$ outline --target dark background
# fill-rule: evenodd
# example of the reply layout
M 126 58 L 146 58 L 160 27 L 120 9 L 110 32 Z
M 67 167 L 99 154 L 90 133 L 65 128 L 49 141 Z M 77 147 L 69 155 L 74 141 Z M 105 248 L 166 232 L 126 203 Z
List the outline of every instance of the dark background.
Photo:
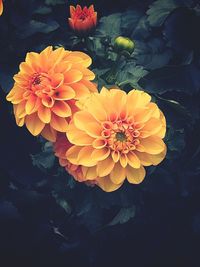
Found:
M 180 267 L 200 267 L 200 159 L 200 121 L 199 117 L 200 103 L 199 93 L 200 85 L 200 22 L 198 1 L 143 1 L 138 0 L 128 1 L 66 1 L 66 3 L 47 6 L 53 9 L 43 17 L 39 14 L 34 15 L 33 10 L 43 5 L 44 1 L 11 0 L 4 2 L 4 12 L 0 20 L 0 155 L 0 266 L 5 267 L 17 266 L 40 267 L 93 266 Z M 159 51 L 159 56 L 154 67 L 148 67 L 140 56 L 139 59 L 148 71 L 145 77 L 141 77 L 140 86 L 151 93 L 150 87 L 162 91 L 156 92 L 160 98 L 177 100 L 180 105 L 169 109 L 168 102 L 161 103 L 171 127 L 176 129 L 178 135 L 172 135 L 169 145 L 168 159 L 162 164 L 159 170 L 147 177 L 142 185 L 136 188 L 126 184 L 117 193 L 103 193 L 99 188 L 92 189 L 80 184 L 74 185 L 72 179 L 62 173 L 60 177 L 56 177 L 58 165 L 49 170 L 37 167 L 40 160 L 42 141 L 31 136 L 25 128 L 16 127 L 10 104 L 6 102 L 5 95 L 12 86 L 12 75 L 17 72 L 18 64 L 24 59 L 26 52 L 40 49 L 49 44 L 56 45 L 71 36 L 66 20 L 69 16 L 69 4 L 94 4 L 99 18 L 118 12 L 136 9 L 145 15 L 154 2 L 158 4 L 154 16 L 158 16 L 163 9 L 175 5 L 161 24 L 150 27 L 148 37 L 143 38 L 144 30 L 142 26 L 135 38 L 144 43 L 150 41 L 152 36 L 163 41 L 164 47 L 170 50 L 171 56 L 165 63 L 164 50 L 154 48 L 153 42 L 149 61 L 153 62 Z M 33 17 L 48 24 L 53 19 L 59 23 L 59 29 L 55 31 L 29 34 L 33 30 L 26 26 Z M 128 208 L 133 205 L 136 209 L 136 215 L 110 226 L 107 225 L 118 213 L 121 207 Z M 35 166 L 31 155 L 37 155 Z M 69 188 L 65 193 L 65 186 Z

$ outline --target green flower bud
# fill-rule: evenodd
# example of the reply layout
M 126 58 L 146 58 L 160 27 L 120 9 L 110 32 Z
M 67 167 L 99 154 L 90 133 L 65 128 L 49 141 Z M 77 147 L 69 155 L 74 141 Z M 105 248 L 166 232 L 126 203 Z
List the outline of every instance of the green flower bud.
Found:
M 130 53 L 132 53 L 134 49 L 135 44 L 134 43 L 130 38 L 120 36 L 116 38 L 114 42 L 114 47 L 116 50 L 117 51 L 126 51 Z

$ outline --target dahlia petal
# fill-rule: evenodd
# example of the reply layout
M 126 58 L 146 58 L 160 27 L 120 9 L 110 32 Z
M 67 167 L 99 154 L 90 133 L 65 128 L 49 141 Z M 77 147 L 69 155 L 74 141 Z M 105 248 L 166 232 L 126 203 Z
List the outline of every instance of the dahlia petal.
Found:
M 94 116 L 96 120 L 101 121 L 107 121 L 108 117 L 108 116 L 103 105 L 101 104 L 97 98 L 96 94 L 91 94 L 91 95 L 86 102 L 88 111 L 92 114 L 93 118 Z
M 67 137 L 69 141 L 73 144 L 81 146 L 87 145 L 91 145 L 91 143 L 92 143 L 94 139 L 84 132 L 80 130 L 77 129 L 73 123 L 70 123 L 68 128 L 67 131 Z
M 128 160 L 126 154 L 121 154 L 120 157 L 120 163 L 123 168 L 125 168 L 127 166 L 128 162 Z
M 25 117 L 26 113 L 25 109 L 26 101 L 24 101 L 22 102 L 17 105 L 16 104 L 15 111 L 15 116 L 19 118 L 19 119 Z
M 72 88 L 72 87 L 65 85 L 63 85 L 58 88 L 56 90 L 54 94 L 54 99 L 57 100 L 68 100 L 74 98 L 76 94 L 75 95 L 75 91 Z
M 110 174 L 110 178 L 113 183 L 117 184 L 121 184 L 125 179 L 126 175 L 126 171 L 125 171 L 126 169 L 122 167 L 120 163 L 118 162 L 119 163 L 115 163 L 115 165 L 111 173 Z
M 76 10 L 74 6 L 70 5 L 70 15 L 72 18 L 75 13 L 75 9 Z
M 47 107 L 49 108 L 53 107 L 54 103 L 54 99 L 53 98 L 49 96 L 44 96 L 46 97 L 42 98 L 42 104 Z
M 140 140 L 142 146 L 144 146 L 145 150 L 144 152 L 151 154 L 158 154 L 162 152 L 165 148 L 165 145 L 162 139 L 156 136 L 151 136 Z
M 94 5 L 92 5 L 94 4 L 90 5 L 88 9 L 89 11 L 89 12 L 93 13 L 94 11 Z
M 75 31 L 81 32 L 85 32 L 89 30 L 93 27 L 92 19 L 91 18 L 87 18 L 83 21 L 82 19 L 76 19 L 74 22 L 74 28 L 77 30 Z
M 119 151 L 112 151 L 111 156 L 112 154 L 112 158 L 115 163 L 119 161 L 120 155 Z
M 84 79 L 80 82 L 83 84 L 88 88 L 90 92 L 98 92 L 97 88 L 97 84 L 95 84 L 95 83 L 88 80 L 84 80 Z
M 66 167 L 67 163 L 67 160 L 65 159 L 59 158 L 59 163 L 61 167 Z
M 82 147 L 77 146 L 73 146 L 71 147 L 67 150 L 66 155 L 67 160 L 73 164 L 77 164 L 78 166 L 78 155 L 80 151 L 82 148 Z
M 60 61 L 64 61 L 65 56 L 69 53 L 70 53 L 70 52 L 66 50 L 62 47 L 59 48 L 55 50 L 51 53 L 51 63 L 52 61 L 51 66 L 52 64 L 51 68 L 53 69 L 58 65 L 62 62 Z
M 63 84 L 64 79 L 64 75 L 61 73 L 54 73 L 56 74 L 52 74 L 51 77 L 52 81 L 51 82 L 53 87 L 56 88 L 57 88 Z
M 48 108 L 42 105 L 38 108 L 38 116 L 42 122 L 47 123 L 49 123 L 51 119 L 51 110 Z
M 83 79 L 88 80 L 93 80 L 95 79 L 95 75 L 92 71 L 87 68 L 83 67 L 83 65 L 81 64 L 76 64 L 75 67 L 76 68 L 82 73 L 83 77 Z
M 70 84 L 78 82 L 83 78 L 83 75 L 81 71 L 72 69 L 64 73 L 64 83 L 66 84 Z
M 65 118 L 62 118 L 52 113 L 51 115 L 51 119 L 50 124 L 53 129 L 60 132 L 66 132 L 67 130 L 68 124 Z
M 57 73 L 62 73 L 66 72 L 70 70 L 72 66 L 72 63 L 68 61 L 63 61 L 61 62 L 55 66 L 54 71 Z
M 117 184 L 113 183 L 109 177 L 110 176 L 107 176 L 103 177 L 99 177 L 96 179 L 97 183 L 97 184 L 100 188 L 106 192 L 112 192 L 116 190 L 121 187 L 122 183 L 121 184 Z
M 131 167 L 136 168 L 140 168 L 141 163 L 140 160 L 134 152 L 130 151 L 127 155 L 128 161 L 128 163 Z
M 143 123 L 147 121 L 151 118 L 152 112 L 152 110 L 148 108 L 141 108 L 143 109 L 138 109 L 137 112 L 138 113 L 134 115 L 134 120 L 138 123 Z
M 150 154 L 143 152 L 135 151 L 135 155 L 139 158 L 140 161 L 143 166 L 148 166 L 152 165 L 152 161 L 150 159 Z M 134 168 L 136 167 L 131 165 L 132 164 L 128 164 L 131 166 Z
M 110 149 L 108 148 L 96 149 L 92 148 L 93 150 L 91 156 L 94 161 L 100 161 L 106 159 L 110 154 Z
M 136 151 L 143 152 L 145 152 L 145 147 L 143 145 L 139 144 L 136 146 Z
M 94 12 L 93 16 L 92 17 L 93 25 L 96 26 L 97 24 L 97 12 Z
M 78 164 L 81 165 L 88 167 L 90 167 L 95 166 L 97 162 L 91 155 L 94 149 L 90 146 L 84 146 L 86 147 L 82 147 L 78 155 Z
M 66 102 L 62 101 L 55 101 L 54 105 L 51 109 L 57 116 L 65 118 L 71 116 L 71 110 L 69 106 Z
M 25 62 L 22 62 L 19 66 L 20 72 L 24 74 L 29 74 L 30 75 L 34 73 L 34 69 L 29 65 Z
M 128 93 L 127 98 L 127 106 L 131 115 L 132 111 L 133 113 L 135 109 L 145 107 L 151 100 L 151 96 L 146 93 L 142 91 L 136 90 L 132 90 Z
M 32 135 L 36 136 L 41 133 L 41 132 L 43 129 L 45 125 L 39 118 L 37 114 L 38 113 L 33 113 L 33 114 L 26 116 L 25 121 L 27 129 L 30 131 Z
M 155 135 L 163 139 L 165 137 L 166 133 L 166 120 L 164 115 L 160 110 L 160 118 L 162 125 L 162 126 L 159 132 L 158 131 Z
M 87 68 L 88 67 L 92 64 L 92 60 L 91 57 L 86 54 L 82 52 L 76 51 L 74 51 L 72 55 L 71 53 L 69 56 L 68 55 L 66 59 L 70 61 L 76 63 L 74 64 L 79 63 L 83 66 Z M 74 57 L 76 57 L 76 61 L 74 62 L 72 59 L 71 61 L 72 57 L 74 60 Z
M 162 162 L 166 155 L 167 149 L 165 145 L 165 149 L 159 154 L 153 155 L 149 154 L 149 159 L 151 160 L 152 164 L 153 165 L 155 166 Z
M 80 98 L 87 97 L 90 93 L 89 89 L 82 83 L 80 81 L 79 83 L 75 83 L 70 86 L 74 89 L 76 96 L 76 98 Z
M 107 143 L 105 139 L 96 139 L 92 142 L 92 146 L 97 149 L 100 149 L 106 146 Z
M 34 52 L 29 52 L 28 54 L 27 52 L 26 58 L 25 60 L 28 65 L 35 70 L 33 71 L 35 72 L 40 72 L 41 70 L 41 68 L 39 64 L 40 60 L 39 62 L 39 54 Z
M 151 109 L 152 113 L 151 114 L 152 117 L 159 119 L 160 117 L 160 111 L 157 105 L 156 104 L 151 102 L 151 103 L 148 104 L 148 108 Z
M 128 183 L 137 184 L 141 183 L 144 179 L 146 172 L 143 166 L 139 167 L 141 168 L 136 169 L 131 167 L 132 166 L 127 166 L 126 171 L 127 180 L 130 182 Z
M 21 87 L 14 86 L 13 88 L 6 97 L 7 101 L 11 101 L 13 105 L 14 104 L 18 104 L 24 100 L 23 96 L 24 92 L 24 89 L 20 88 Z
M 110 173 L 114 167 L 115 164 L 111 157 L 109 157 L 97 163 L 97 173 L 99 177 L 107 176 L 109 173 L 110 175 Z
M 20 118 L 16 117 L 15 116 L 16 122 L 16 124 L 20 127 L 22 127 L 24 125 L 25 121 L 25 117 Z
M 52 127 L 49 126 L 51 125 L 45 125 L 44 129 L 42 130 L 41 135 L 46 139 L 51 142 L 55 142 L 56 141 L 57 133 Z
M 30 95 L 27 100 L 26 102 L 25 109 L 27 115 L 28 113 L 28 115 L 35 112 L 36 111 L 35 109 L 36 103 L 38 103 L 37 99 L 38 101 L 38 98 L 36 96 L 32 95 Z M 36 105 L 38 106 L 38 104 Z
M 153 135 L 160 131 L 162 127 L 161 121 L 155 118 L 149 118 L 151 119 L 147 121 L 141 131 L 141 133 L 140 137 L 144 137 L 143 138 L 147 137 L 151 135 Z
M 97 178 L 96 166 L 91 167 L 87 167 L 81 166 L 82 172 L 83 172 L 83 176 L 85 180 L 93 180 Z
M 89 112 L 85 111 L 80 111 L 76 113 L 75 113 L 73 118 L 74 120 L 75 126 L 79 129 L 85 131 L 93 137 L 97 137 L 100 136 L 101 128 L 100 124 L 99 124 Z
M 127 96 L 125 92 L 121 90 L 117 89 L 111 89 L 110 92 L 110 97 L 108 97 L 106 102 L 108 102 L 105 107 L 106 108 L 110 111 L 111 111 L 111 108 L 109 104 L 110 103 L 110 99 L 108 98 L 111 98 L 114 104 L 115 102 L 115 105 L 113 105 L 113 111 L 116 111 L 116 109 L 119 114 L 121 110 L 126 106 Z

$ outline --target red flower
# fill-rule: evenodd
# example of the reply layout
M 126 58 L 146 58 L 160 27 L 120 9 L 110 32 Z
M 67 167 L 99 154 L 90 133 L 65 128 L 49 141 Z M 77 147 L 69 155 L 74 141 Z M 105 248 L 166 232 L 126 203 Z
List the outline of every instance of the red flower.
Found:
M 97 23 L 97 12 L 94 11 L 94 7 L 92 4 L 88 9 L 86 6 L 82 9 L 83 8 L 79 5 L 77 5 L 76 8 L 74 6 L 70 6 L 70 15 L 71 17 L 67 20 L 69 20 L 69 24 L 72 30 L 74 30 L 77 34 L 81 35 L 90 33 L 91 31 L 91 30 L 95 28 Z

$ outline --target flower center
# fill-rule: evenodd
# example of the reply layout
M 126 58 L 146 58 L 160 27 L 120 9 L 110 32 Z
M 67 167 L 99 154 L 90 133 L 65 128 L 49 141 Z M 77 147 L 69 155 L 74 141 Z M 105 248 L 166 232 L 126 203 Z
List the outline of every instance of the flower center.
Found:
M 127 140 L 126 136 L 124 132 L 117 132 L 115 136 L 117 140 L 123 142 Z
M 35 93 L 38 97 L 42 97 L 46 95 L 47 95 L 51 96 L 54 92 L 54 90 L 51 83 L 51 79 L 49 78 L 48 74 L 44 73 L 35 73 L 30 80 L 30 84 L 29 87 L 31 91 Z
M 129 118 L 128 118 L 124 120 L 117 120 L 113 122 L 111 121 L 107 121 L 103 123 L 103 127 L 102 136 L 104 138 L 107 148 L 108 146 L 111 150 L 118 151 L 121 153 L 127 153 L 131 150 L 135 150 L 136 148 L 140 143 L 139 136 L 140 136 L 140 132 L 138 129 L 138 125 L 135 125 L 133 121 Z

